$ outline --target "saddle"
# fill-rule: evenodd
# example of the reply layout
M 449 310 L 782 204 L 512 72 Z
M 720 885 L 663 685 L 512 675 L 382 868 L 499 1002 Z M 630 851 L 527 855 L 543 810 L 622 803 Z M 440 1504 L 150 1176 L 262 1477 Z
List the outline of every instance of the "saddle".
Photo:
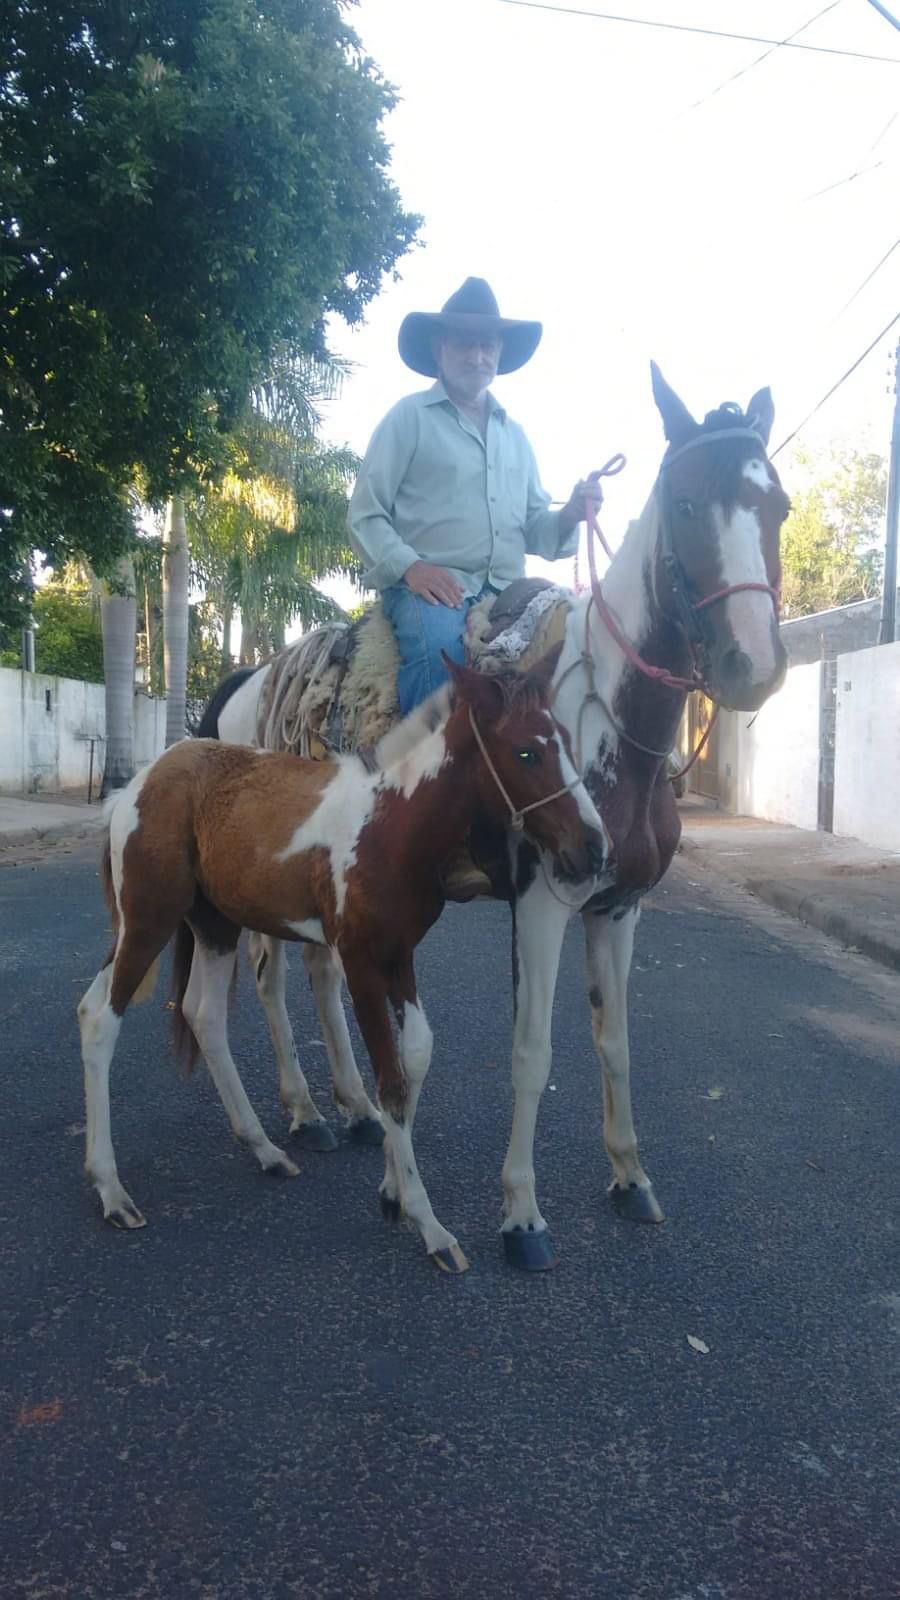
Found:
M 260 699 L 256 740 L 260 747 L 320 759 L 335 751 L 361 753 L 371 749 L 400 718 L 396 684 L 400 661 L 395 638 L 380 602 L 376 602 L 355 622 L 326 624 L 274 656 Z M 466 622 L 465 655 L 469 665 L 488 673 L 513 669 L 525 672 L 563 636 L 573 594 L 540 578 L 514 580 L 500 595 L 487 597 L 471 608 Z

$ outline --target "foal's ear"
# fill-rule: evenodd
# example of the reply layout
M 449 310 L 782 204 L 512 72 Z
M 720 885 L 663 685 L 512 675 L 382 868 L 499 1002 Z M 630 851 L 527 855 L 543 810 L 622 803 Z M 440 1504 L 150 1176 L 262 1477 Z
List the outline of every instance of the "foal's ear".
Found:
M 686 443 L 698 430 L 698 425 L 684 404 L 667 382 L 655 362 L 651 361 L 651 372 L 653 395 L 663 422 L 665 437 L 671 445 L 678 447 Z
M 759 433 L 765 445 L 768 446 L 769 440 L 774 419 L 774 405 L 771 392 L 769 387 L 765 387 L 754 394 L 747 406 L 745 413 L 752 428 Z
M 442 658 L 458 695 L 486 723 L 497 719 L 505 708 L 505 698 L 503 688 L 496 678 L 456 662 L 442 651 Z
M 563 650 L 564 640 L 560 640 L 544 653 L 538 661 L 527 673 L 527 680 L 535 686 L 543 698 L 547 696 Z

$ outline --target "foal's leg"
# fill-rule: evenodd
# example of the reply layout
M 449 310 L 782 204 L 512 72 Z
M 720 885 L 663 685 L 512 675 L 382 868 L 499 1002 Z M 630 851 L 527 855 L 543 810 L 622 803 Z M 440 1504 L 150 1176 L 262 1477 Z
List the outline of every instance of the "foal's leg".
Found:
M 367 1094 L 355 1062 L 341 995 L 342 980 L 340 964 L 334 952 L 328 947 L 306 944 L 304 948 L 304 957 L 321 1024 L 332 1076 L 335 1103 L 348 1117 L 348 1131 L 353 1141 L 366 1145 L 381 1145 L 384 1137 L 381 1116 Z
M 256 981 L 257 993 L 266 1015 L 278 1065 L 281 1102 L 291 1115 L 290 1133 L 296 1135 L 307 1149 L 322 1151 L 336 1149 L 337 1141 L 312 1099 L 307 1081 L 300 1067 L 295 1041 L 285 1003 L 286 951 L 284 941 L 253 932 L 249 939 L 249 955 Z
M 384 1124 L 386 1175 L 381 1188 L 382 1208 L 390 1218 L 403 1211 L 420 1231 L 431 1259 L 443 1270 L 452 1273 L 464 1272 L 469 1265 L 455 1237 L 440 1224 L 434 1213 L 417 1166 L 413 1147 L 412 1130 L 417 1102 L 431 1061 L 432 1033 L 417 998 L 411 964 L 403 981 L 387 983 L 367 962 L 346 963 L 347 977 L 355 1012 L 375 1069 Z M 386 1005 L 389 998 L 398 1016 L 401 1031 L 399 1060 Z
M 604 1108 L 604 1138 L 614 1175 L 609 1194 L 617 1210 L 629 1220 L 658 1223 L 664 1219 L 649 1179 L 641 1166 L 631 1111 L 627 987 L 639 910 L 635 908 L 616 921 L 608 914 L 584 913 L 588 983 L 594 1044 L 601 1064 Z
M 268 1139 L 243 1087 L 228 1045 L 227 1020 L 229 988 L 236 958 L 236 947 L 223 953 L 202 945 L 198 931 L 194 928 L 195 945 L 190 977 L 182 1004 L 183 1014 L 196 1038 L 226 1111 L 236 1137 L 251 1148 L 264 1170 L 297 1177 L 299 1169 Z
M 127 927 L 121 924 L 113 959 L 100 971 L 78 1005 L 84 1075 L 86 1118 L 86 1148 L 85 1171 L 100 1195 L 104 1217 L 118 1227 L 133 1229 L 143 1227 L 146 1221 L 119 1180 L 111 1132 L 109 1086 L 110 1066 L 127 1004 L 146 986 L 151 989 L 155 963 L 175 929 L 160 922 L 155 925 Z
M 514 907 L 514 980 L 517 992 L 512 1061 L 512 1076 L 515 1100 L 511 1135 L 503 1167 L 504 1213 L 502 1232 L 505 1254 L 511 1264 L 530 1270 L 543 1270 L 556 1266 L 556 1256 L 536 1200 L 533 1155 L 537 1116 L 552 1061 L 551 1038 L 552 1009 L 562 944 L 570 912 L 554 898 L 541 878 L 537 878 Z

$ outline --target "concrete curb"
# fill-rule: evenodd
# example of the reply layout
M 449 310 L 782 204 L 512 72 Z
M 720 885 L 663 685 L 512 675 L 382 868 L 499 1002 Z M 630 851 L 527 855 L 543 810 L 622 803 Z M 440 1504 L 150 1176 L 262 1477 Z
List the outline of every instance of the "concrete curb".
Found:
M 852 947 L 891 970 L 900 972 L 900 931 L 880 930 L 845 904 L 836 907 L 834 898 L 817 892 L 814 884 L 787 880 L 752 878 L 724 869 L 696 840 L 682 835 L 681 850 L 691 861 L 738 885 L 764 902 L 825 934 L 845 946 Z
M 87 837 L 99 831 L 103 825 L 103 820 L 99 806 L 96 820 L 79 819 L 67 824 L 54 824 L 44 828 L 36 827 L 0 832 L 0 860 L 5 851 L 38 843 L 55 844 L 64 840 L 81 837 Z

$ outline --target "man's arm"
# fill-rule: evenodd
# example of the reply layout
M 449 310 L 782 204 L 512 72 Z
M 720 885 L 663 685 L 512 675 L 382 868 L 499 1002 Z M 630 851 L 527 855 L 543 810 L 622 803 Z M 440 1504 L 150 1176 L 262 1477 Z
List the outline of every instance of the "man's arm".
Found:
M 419 558 L 417 552 L 396 533 L 391 518 L 398 488 L 414 456 L 417 440 L 417 418 L 414 408 L 401 404 L 393 407 L 375 430 L 363 461 L 350 502 L 348 517 L 351 546 L 366 566 L 362 581 L 367 588 L 381 590 L 400 582 L 404 574 Z
M 552 560 L 576 556 L 578 546 L 578 519 L 572 520 L 569 505 L 557 511 L 550 510 L 550 495 L 542 488 L 535 458 L 526 439 L 528 478 L 526 518 L 524 533 L 526 552 L 548 560 Z

